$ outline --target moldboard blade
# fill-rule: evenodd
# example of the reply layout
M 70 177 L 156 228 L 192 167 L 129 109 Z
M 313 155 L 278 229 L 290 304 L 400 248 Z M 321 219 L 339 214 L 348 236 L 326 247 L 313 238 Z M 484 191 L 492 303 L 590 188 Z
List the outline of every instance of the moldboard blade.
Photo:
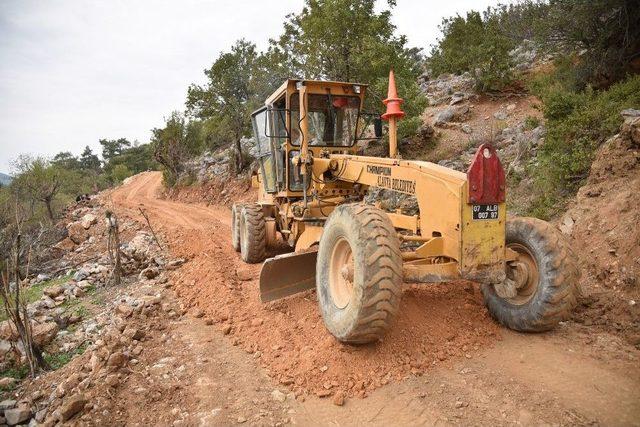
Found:
M 263 265 L 260 275 L 260 294 L 262 303 L 272 301 L 292 295 L 315 287 L 315 280 L 317 251 L 312 252 L 294 253 L 277 256 L 266 260 Z

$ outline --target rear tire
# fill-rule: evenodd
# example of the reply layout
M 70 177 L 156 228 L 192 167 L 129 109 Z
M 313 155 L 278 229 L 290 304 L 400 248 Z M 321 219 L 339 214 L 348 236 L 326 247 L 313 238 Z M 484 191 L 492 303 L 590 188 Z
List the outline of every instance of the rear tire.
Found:
M 262 207 L 256 204 L 242 206 L 240 214 L 240 250 L 242 259 L 248 263 L 258 263 L 263 261 L 266 256 L 266 227 Z
M 244 204 L 236 204 L 234 203 L 232 207 L 231 214 L 232 219 L 231 232 L 231 239 L 233 248 L 236 252 L 240 252 L 241 248 L 240 237 L 240 218 L 241 210 Z
M 361 204 L 339 205 L 330 215 L 325 225 L 319 247 L 316 274 L 316 284 L 320 308 L 324 322 L 328 330 L 340 341 L 347 343 L 360 344 L 379 340 L 389 328 L 399 309 L 402 283 L 402 259 L 396 232 L 387 215 L 379 209 Z
M 507 277 L 513 285 L 504 289 L 499 285 L 485 284 L 481 287 L 485 303 L 492 317 L 505 326 L 518 331 L 536 332 L 551 330 L 561 321 L 568 319 L 572 310 L 576 306 L 579 293 L 579 284 L 580 272 L 575 262 L 576 258 L 564 237 L 547 222 L 534 218 L 514 218 L 507 221 L 506 230 L 506 245 L 519 253 L 518 259 L 507 264 Z

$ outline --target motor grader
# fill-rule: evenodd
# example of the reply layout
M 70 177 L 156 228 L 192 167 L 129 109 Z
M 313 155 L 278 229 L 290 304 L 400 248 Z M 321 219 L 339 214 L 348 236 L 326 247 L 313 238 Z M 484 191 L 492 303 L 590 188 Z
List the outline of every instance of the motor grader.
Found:
M 505 173 L 491 144 L 480 144 L 466 174 L 426 161 L 403 160 L 397 153 L 397 121 L 404 115 L 391 71 L 388 97 L 383 101 L 388 110 L 381 117 L 363 112 L 367 84 L 289 79 L 267 99 L 264 106 L 251 115 L 258 152 L 258 172 L 253 178 L 258 190 L 258 202 L 234 205 L 232 209 L 232 244 L 246 263 L 259 263 L 265 259 L 268 248 L 285 241 L 295 252 L 267 259 L 260 272 L 260 292 L 263 303 L 315 288 L 324 323 L 334 337 L 345 343 L 364 343 L 381 339 L 399 312 L 403 282 L 418 283 L 448 282 L 453 286 L 461 279 L 480 282 L 484 301 L 491 315 L 503 325 L 518 331 L 541 331 L 550 329 L 567 317 L 576 303 L 579 275 L 571 250 L 561 234 L 549 224 L 538 219 L 507 217 L 505 201 Z M 417 201 L 418 213 L 388 211 L 364 202 L 367 192 L 374 187 L 402 194 Z M 358 156 L 359 141 L 382 138 L 381 118 L 388 121 L 389 158 Z

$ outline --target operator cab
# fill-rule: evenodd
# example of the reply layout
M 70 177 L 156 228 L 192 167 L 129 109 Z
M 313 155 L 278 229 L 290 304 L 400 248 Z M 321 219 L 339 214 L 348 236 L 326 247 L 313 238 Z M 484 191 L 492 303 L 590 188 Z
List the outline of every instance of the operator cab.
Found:
M 375 137 L 362 138 L 364 134 L 374 122 L 377 137 L 379 116 L 373 114 L 363 113 L 362 108 L 367 85 L 353 83 L 298 80 L 288 80 L 266 101 L 264 106 L 252 114 L 253 131 L 258 150 L 259 173 L 265 192 L 274 196 L 291 197 L 301 197 L 303 188 L 303 181 L 295 162 L 305 141 L 311 156 L 317 157 L 333 153 L 355 154 L 357 141 L 363 139 L 374 139 Z

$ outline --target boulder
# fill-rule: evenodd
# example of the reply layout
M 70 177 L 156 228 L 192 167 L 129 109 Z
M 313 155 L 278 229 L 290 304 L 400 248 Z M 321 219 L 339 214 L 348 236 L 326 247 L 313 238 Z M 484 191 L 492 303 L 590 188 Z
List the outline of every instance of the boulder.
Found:
M 16 425 L 25 422 L 31 418 L 31 412 L 29 408 L 23 407 L 18 408 L 10 409 L 5 410 L 4 415 L 7 424 L 11 426 L 12 425 Z
M 77 282 L 80 282 L 84 280 L 89 277 L 89 272 L 88 270 L 84 268 L 80 268 L 74 275 L 73 279 Z
M 4 388 L 8 387 L 12 385 L 17 381 L 15 378 L 9 377 L 3 377 L 1 378 L 0 379 L 0 388 Z
M 112 368 L 118 368 L 123 367 L 127 360 L 127 358 L 123 353 L 119 352 L 115 352 L 109 356 L 107 363 L 107 367 L 108 366 Z
M 89 238 L 88 233 L 83 226 L 81 222 L 72 222 L 67 226 L 68 236 L 71 241 L 76 244 L 80 244 Z
M 117 313 L 125 317 L 130 317 L 133 312 L 133 308 L 130 306 L 126 304 L 121 304 L 116 307 L 116 313 Z
M 91 226 L 92 225 L 97 223 L 97 219 L 96 215 L 89 213 L 85 215 L 84 215 L 81 220 L 80 222 L 82 226 L 85 230 L 90 228 Z
M 46 322 L 48 323 L 37 324 L 32 327 L 32 332 L 33 338 L 36 344 L 40 346 L 43 346 L 49 343 L 54 339 L 58 332 L 58 325 L 54 322 Z
M 147 267 L 140 272 L 139 276 L 139 280 L 149 279 L 153 279 L 159 275 L 159 271 L 157 268 L 153 267 Z
M 41 273 L 39 274 L 38 274 L 36 278 L 36 282 L 41 282 L 45 281 L 50 280 L 50 276 L 47 274 Z
M 631 145 L 636 147 L 640 147 L 640 110 L 627 109 L 629 110 L 623 110 L 622 114 L 625 120 L 621 128 L 621 136 L 629 141 Z M 638 115 L 634 115 L 637 111 Z
M 47 288 L 43 290 L 44 295 L 49 296 L 47 297 L 53 298 L 57 297 L 63 293 L 64 289 L 60 286 L 55 285 L 57 286 L 52 286 Z
M 67 251 L 73 250 L 74 249 L 76 244 L 68 237 L 67 237 L 62 240 L 53 246 L 56 249 Z
M 493 114 L 494 118 L 498 120 L 506 120 L 508 116 L 506 112 L 504 111 L 498 111 Z
M 446 108 L 436 114 L 434 122 L 434 126 L 440 126 L 453 120 L 455 113 L 455 112 L 454 108 Z
M 144 336 L 144 332 L 136 328 L 131 327 L 127 327 L 123 332 L 123 335 L 133 340 L 141 340 Z
M 76 414 L 83 410 L 84 407 L 87 402 L 83 394 L 79 394 L 73 396 L 66 401 L 61 407 L 58 412 L 60 421 L 65 422 L 72 418 Z

